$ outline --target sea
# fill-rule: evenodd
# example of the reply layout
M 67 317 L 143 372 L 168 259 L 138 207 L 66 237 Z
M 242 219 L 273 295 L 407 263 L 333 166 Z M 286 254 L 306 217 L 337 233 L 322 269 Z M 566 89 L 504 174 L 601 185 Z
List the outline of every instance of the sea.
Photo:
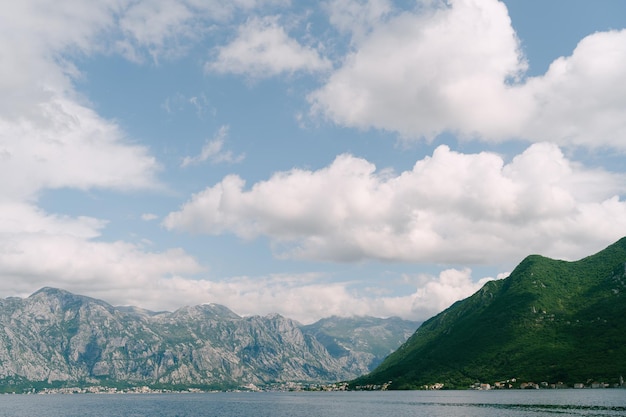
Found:
M 626 389 L 566 389 L 560 390 L 459 391 L 314 392 L 231 392 L 175 394 L 100 394 L 0 395 L 0 416 L 23 417 L 177 417 L 200 416 L 223 417 L 375 417 L 385 416 L 400 417 L 479 417 L 604 416 L 626 416 Z

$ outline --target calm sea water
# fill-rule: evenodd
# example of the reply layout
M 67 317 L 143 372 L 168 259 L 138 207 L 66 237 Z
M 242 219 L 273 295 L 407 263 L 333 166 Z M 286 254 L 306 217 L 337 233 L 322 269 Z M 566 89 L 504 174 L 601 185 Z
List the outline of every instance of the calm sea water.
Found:
M 217 417 L 326 417 L 330 416 L 345 417 L 393 416 L 430 417 L 489 417 L 594 416 L 626 416 L 626 389 L 606 389 L 602 390 L 550 390 L 478 391 L 352 392 L 310 393 L 222 393 L 200 394 L 146 394 L 10 395 L 0 395 L 0 416 L 21 417 L 137 417 L 141 416 L 166 417 L 208 416 Z

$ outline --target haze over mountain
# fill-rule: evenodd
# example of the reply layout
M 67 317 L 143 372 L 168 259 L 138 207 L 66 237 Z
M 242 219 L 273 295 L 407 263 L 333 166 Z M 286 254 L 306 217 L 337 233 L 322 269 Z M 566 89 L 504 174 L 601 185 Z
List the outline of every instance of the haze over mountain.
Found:
M 354 318 L 332 318 L 307 326 L 279 315 L 241 317 L 225 307 L 215 304 L 185 307 L 173 312 L 153 312 L 134 307 L 115 307 L 103 301 L 52 288 L 44 288 L 24 299 L 13 297 L 0 300 L 0 386 L 11 391 L 33 386 L 78 385 L 95 385 L 132 386 L 141 385 L 185 387 L 194 386 L 228 388 L 251 383 L 261 385 L 290 381 L 311 382 L 331 382 L 353 378 L 370 370 L 409 336 L 419 324 L 398 319 Z M 327 329 L 334 327 L 336 322 L 349 332 L 350 337 L 339 337 Z
M 517 383 L 524 381 L 573 384 L 600 381 L 617 383 L 626 371 L 626 237 L 598 253 L 574 262 L 551 259 L 537 255 L 529 256 L 521 262 L 507 279 L 489 282 L 471 297 L 457 302 L 444 311 L 423 323 L 412 337 L 370 374 L 356 380 L 354 385 L 391 383 L 391 388 L 401 389 L 414 388 L 440 383 L 447 387 L 466 387 L 475 382 L 492 383 L 516 378 Z

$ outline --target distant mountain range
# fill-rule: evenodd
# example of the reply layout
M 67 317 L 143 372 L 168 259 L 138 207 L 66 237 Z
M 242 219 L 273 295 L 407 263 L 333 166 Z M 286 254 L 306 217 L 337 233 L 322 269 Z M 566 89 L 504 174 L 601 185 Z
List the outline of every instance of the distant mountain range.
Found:
M 475 383 L 501 383 L 517 387 L 523 382 L 573 385 L 600 382 L 618 384 L 626 374 L 626 237 L 598 253 L 575 262 L 555 260 L 536 255 L 525 258 L 506 279 L 489 282 L 472 296 L 459 302 L 422 324 L 413 336 L 371 373 L 354 381 L 353 385 L 379 385 L 391 382 L 390 388 L 410 389 L 436 385 L 451 388 L 466 388 Z
M 369 317 L 344 318 L 330 317 L 307 326 L 279 315 L 242 317 L 223 306 L 215 304 L 185 307 L 173 312 L 153 312 L 134 307 L 115 307 L 103 301 L 52 288 L 43 288 L 25 299 L 13 297 L 0 300 L 0 391 L 18 391 L 31 388 L 96 385 L 121 387 L 146 386 L 178 389 L 186 387 L 225 389 L 249 384 L 268 385 L 285 382 L 322 383 L 353 379 L 352 386 L 389 384 L 392 389 L 412 389 L 425 387 L 464 388 L 477 383 L 503 384 L 517 387 L 524 382 L 572 385 L 596 382 L 619 383 L 626 374 L 626 241 L 626 237 L 598 253 L 575 262 L 555 260 L 536 255 L 525 258 L 506 279 L 489 282 L 472 296 L 455 304 L 422 324 L 394 318 L 384 319 Z
M 265 385 L 289 381 L 308 382 L 332 382 L 351 379 L 370 371 L 412 334 L 420 324 L 395 318 L 383 319 L 368 317 L 345 318 L 331 317 L 306 326 L 279 315 L 241 317 L 223 306 L 215 304 L 185 307 L 173 312 L 153 312 L 134 307 L 115 307 L 103 301 L 52 288 L 44 288 L 26 298 L 0 299 L 0 390 L 17 391 L 32 387 L 38 388 L 73 385 L 129 386 L 232 388 L 247 384 Z

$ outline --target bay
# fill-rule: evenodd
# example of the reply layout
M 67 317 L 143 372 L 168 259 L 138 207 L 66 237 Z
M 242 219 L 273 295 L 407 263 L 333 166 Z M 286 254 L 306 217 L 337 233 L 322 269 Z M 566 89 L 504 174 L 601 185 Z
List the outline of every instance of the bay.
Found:
M 522 390 L 500 391 L 428 391 L 372 392 L 227 393 L 151 394 L 0 395 L 0 417 L 123 417 L 180 417 L 199 416 L 222 417 L 325 417 L 329 416 L 346 417 L 364 417 L 385 415 L 400 417 L 462 417 L 534 417 L 562 415 L 575 416 L 626 416 L 626 389 L 584 390 Z

